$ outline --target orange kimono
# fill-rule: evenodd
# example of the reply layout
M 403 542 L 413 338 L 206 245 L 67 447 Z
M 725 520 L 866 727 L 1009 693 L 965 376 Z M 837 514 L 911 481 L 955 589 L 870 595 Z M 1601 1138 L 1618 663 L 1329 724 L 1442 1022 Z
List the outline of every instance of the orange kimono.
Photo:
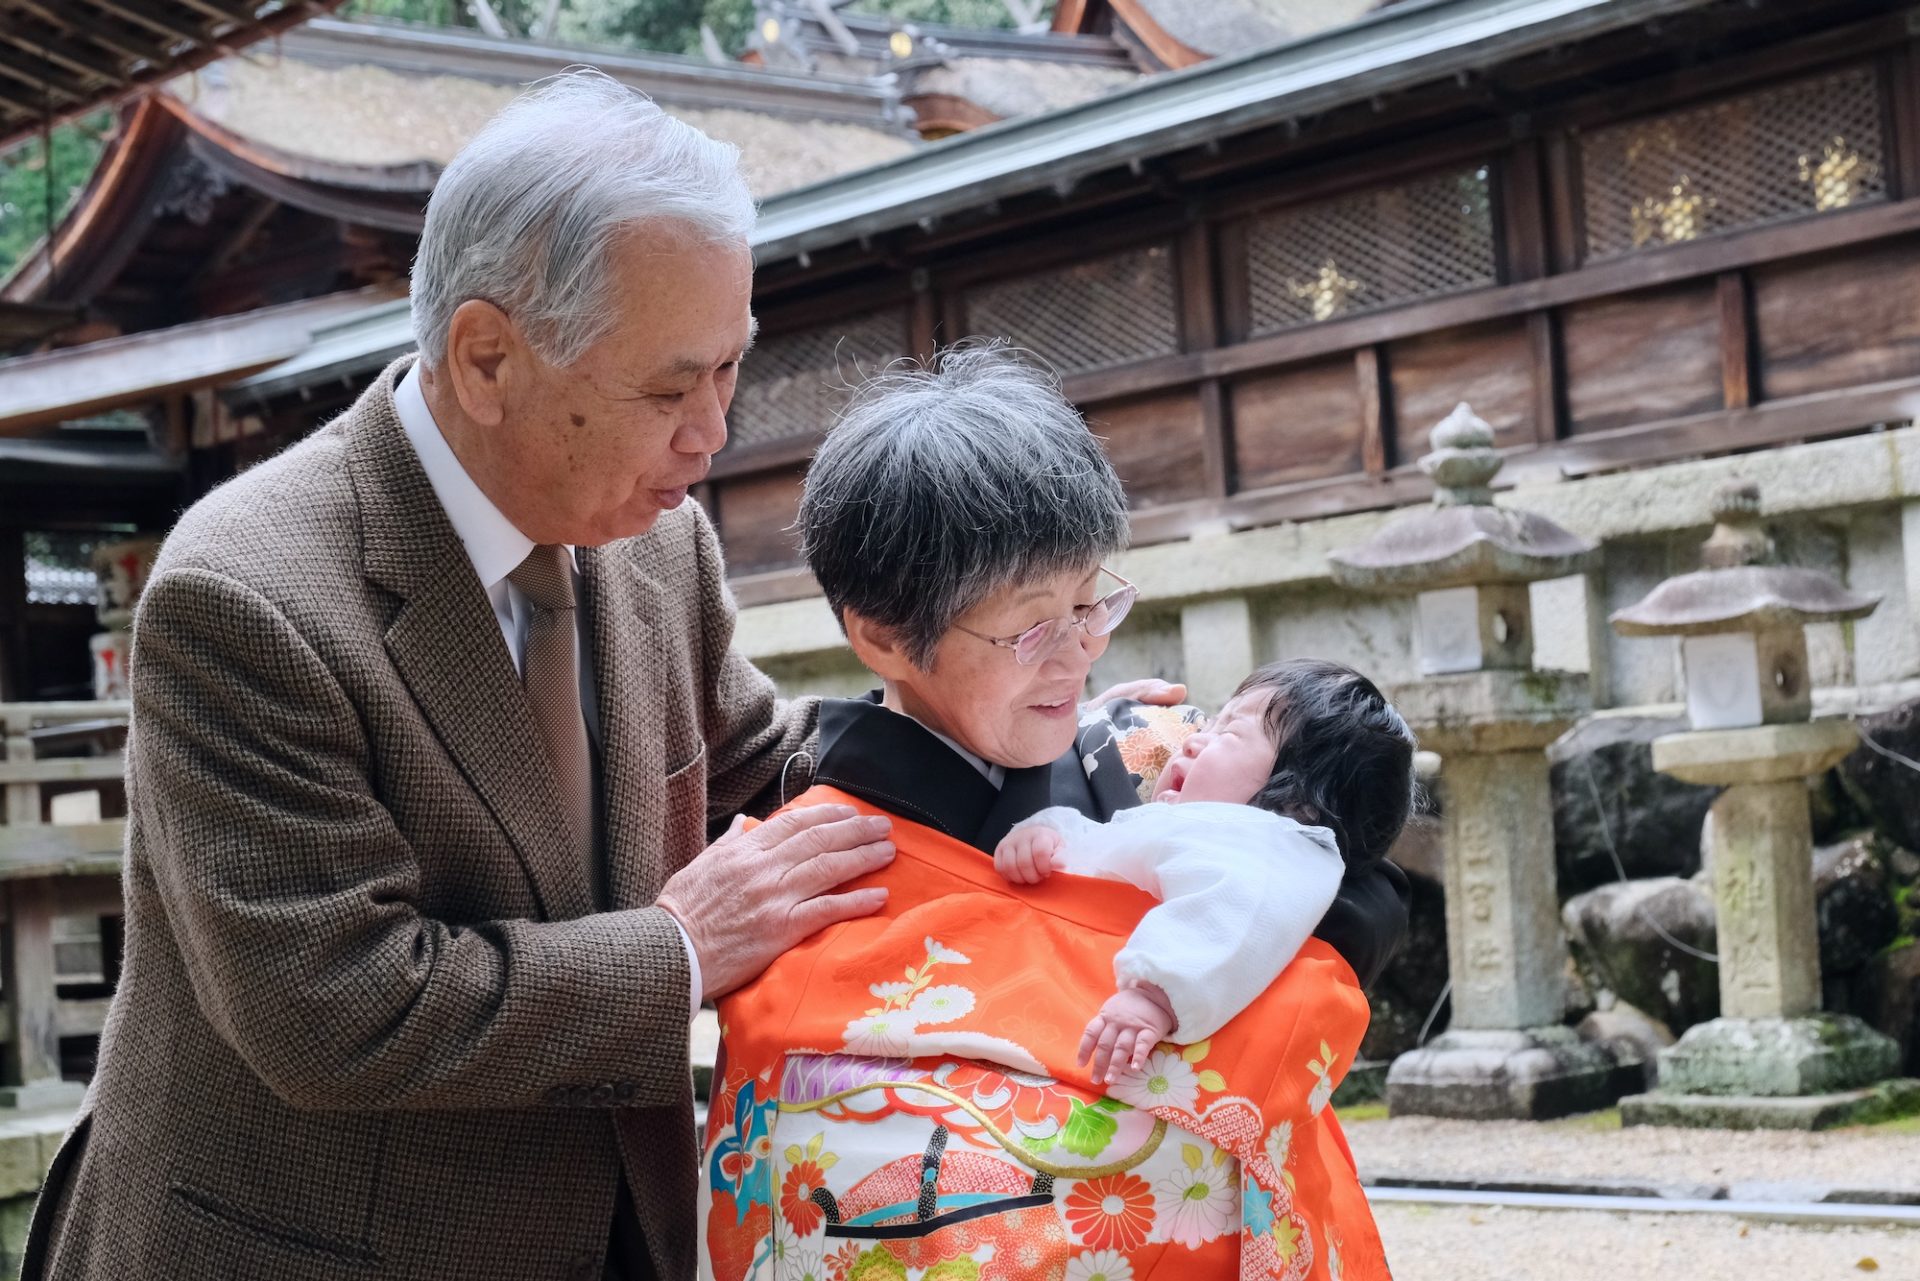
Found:
M 1122 883 L 1059 875 L 1034 888 L 1007 885 L 979 850 L 893 815 L 896 862 L 873 880 L 891 891 L 882 914 L 822 930 L 719 1005 L 723 1037 L 703 1147 L 701 1277 L 722 1281 L 1127 1281 L 1248 1278 L 1377 1280 L 1389 1277 L 1380 1241 L 1329 1098 L 1361 1042 L 1369 1009 L 1349 966 L 1325 943 L 1315 939 L 1255 1003 L 1207 1043 L 1158 1046 L 1144 1072 L 1101 1091 L 1074 1060 L 1083 1027 L 1114 988 L 1113 958 L 1153 899 Z M 817 785 L 793 804 L 832 802 L 883 812 L 837 789 Z

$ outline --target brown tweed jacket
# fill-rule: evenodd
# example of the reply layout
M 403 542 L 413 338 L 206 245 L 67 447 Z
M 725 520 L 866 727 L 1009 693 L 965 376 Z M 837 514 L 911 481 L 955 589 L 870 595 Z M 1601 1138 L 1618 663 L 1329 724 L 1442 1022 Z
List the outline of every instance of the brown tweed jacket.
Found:
M 592 871 L 571 848 L 561 800 L 491 608 L 399 425 L 392 392 L 405 361 L 388 368 L 347 414 L 290 451 L 234 480 L 187 512 L 156 565 L 136 622 L 126 871 L 127 955 L 82 1118 L 53 1165 L 27 1248 L 26 1278 L 269 1279 L 600 1277 L 622 1161 L 662 1279 L 694 1275 L 696 1158 L 688 1063 L 688 968 L 677 928 L 652 902 L 666 877 L 702 849 L 712 820 L 771 804 L 782 765 L 813 729 L 815 705 L 777 703 L 770 681 L 730 649 L 734 615 L 713 530 L 694 505 L 666 514 L 648 535 L 582 553 L 601 721 L 611 910 L 594 913 Z

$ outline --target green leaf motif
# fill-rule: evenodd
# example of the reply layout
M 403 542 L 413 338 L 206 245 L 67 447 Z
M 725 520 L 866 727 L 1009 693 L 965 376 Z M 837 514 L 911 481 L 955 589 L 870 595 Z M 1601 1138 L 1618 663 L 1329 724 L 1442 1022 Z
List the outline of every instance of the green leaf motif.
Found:
M 1104 1150 L 1117 1132 L 1118 1123 L 1104 1111 L 1088 1107 L 1077 1100 L 1072 1100 L 1069 1120 L 1059 1138 L 1066 1149 L 1080 1156 L 1091 1158 Z

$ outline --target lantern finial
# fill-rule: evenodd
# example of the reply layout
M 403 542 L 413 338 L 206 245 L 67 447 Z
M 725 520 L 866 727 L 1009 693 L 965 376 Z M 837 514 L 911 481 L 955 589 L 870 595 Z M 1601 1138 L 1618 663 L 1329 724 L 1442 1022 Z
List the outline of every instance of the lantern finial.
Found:
M 1467 402 L 1461 402 L 1432 432 L 1430 438 L 1435 450 L 1422 459 L 1420 465 L 1437 485 L 1434 501 L 1437 506 L 1488 506 L 1492 504 L 1491 481 L 1503 466 L 1504 458 L 1493 446 L 1494 434 L 1492 427 L 1473 412 Z
M 1702 565 L 1710 570 L 1774 563 L 1775 545 L 1760 519 L 1760 489 L 1756 482 L 1735 480 L 1720 487 L 1713 496 L 1712 512 L 1716 525 L 1702 549 Z

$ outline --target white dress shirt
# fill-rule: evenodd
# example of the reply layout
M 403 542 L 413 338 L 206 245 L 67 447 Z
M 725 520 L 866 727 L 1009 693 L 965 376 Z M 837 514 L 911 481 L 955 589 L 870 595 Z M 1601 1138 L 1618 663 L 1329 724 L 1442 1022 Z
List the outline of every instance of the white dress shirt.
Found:
M 508 577 L 537 545 L 498 509 L 466 471 L 434 420 L 419 383 L 419 367 L 416 362 L 395 388 L 395 407 L 403 429 L 448 519 L 465 547 L 477 577 L 489 599 L 516 672 L 522 671 L 533 606 Z M 592 650 L 577 626 L 582 611 L 575 611 L 583 714 L 597 755 L 600 744 L 600 725 L 593 677 Z M 691 1009 L 698 1013 L 703 989 L 699 960 L 683 927 L 675 920 L 687 950 L 691 981 Z M 567 547 L 573 565 L 577 600 L 580 586 L 577 548 Z

